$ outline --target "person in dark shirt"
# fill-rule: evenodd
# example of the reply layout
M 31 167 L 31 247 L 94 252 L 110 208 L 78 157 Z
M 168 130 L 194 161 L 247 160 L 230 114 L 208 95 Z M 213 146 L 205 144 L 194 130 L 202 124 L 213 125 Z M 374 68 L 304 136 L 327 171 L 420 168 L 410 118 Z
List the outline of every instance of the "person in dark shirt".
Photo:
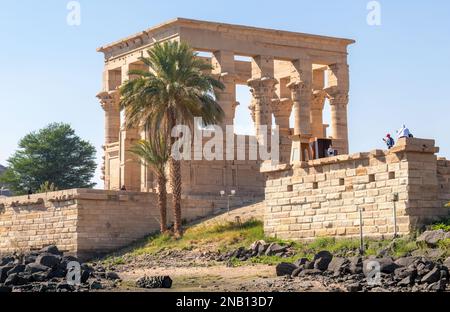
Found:
M 389 149 L 390 149 L 395 145 L 395 141 L 394 140 L 389 133 L 388 135 L 387 133 L 386 138 L 383 139 L 386 144 L 388 148 Z

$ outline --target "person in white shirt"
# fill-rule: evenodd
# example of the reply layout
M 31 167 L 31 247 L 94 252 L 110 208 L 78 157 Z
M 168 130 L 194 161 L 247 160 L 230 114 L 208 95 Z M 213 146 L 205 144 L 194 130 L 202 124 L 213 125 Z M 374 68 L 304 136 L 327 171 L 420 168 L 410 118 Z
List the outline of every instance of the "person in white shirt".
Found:
M 406 138 L 411 137 L 412 137 L 412 134 L 411 134 L 409 129 L 405 126 L 407 125 L 403 125 L 401 129 L 397 131 L 397 137 L 398 139 L 406 137 Z
M 330 146 L 327 151 L 328 157 L 332 157 L 336 156 L 336 152 L 332 146 Z

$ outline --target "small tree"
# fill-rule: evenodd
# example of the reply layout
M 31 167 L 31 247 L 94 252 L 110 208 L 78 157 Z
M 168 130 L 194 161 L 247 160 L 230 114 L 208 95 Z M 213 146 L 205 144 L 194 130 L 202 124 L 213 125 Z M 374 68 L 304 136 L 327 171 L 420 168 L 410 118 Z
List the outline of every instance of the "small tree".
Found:
M 143 140 L 139 141 L 136 145 L 132 147 L 130 151 L 140 157 L 143 163 L 151 169 L 156 174 L 158 183 L 158 204 L 160 212 L 160 228 L 162 233 L 167 232 L 167 188 L 166 190 L 167 178 L 165 168 L 170 156 L 169 147 L 166 143 L 166 135 L 158 132 L 151 135 L 149 141 Z
M 53 184 L 55 183 L 49 183 L 51 182 L 47 181 L 43 183 L 38 190 L 37 193 L 44 193 L 58 191 L 58 188 Z
M 30 133 L 20 140 L 19 144 L 19 148 L 8 160 L 8 168 L 4 174 L 0 177 L 0 181 L 7 185 L 16 194 L 26 194 L 29 190 L 36 191 L 40 189 L 42 185 L 48 182 L 48 186 L 52 184 L 60 189 L 81 188 L 91 188 L 96 184 L 91 182 L 92 177 L 93 178 L 96 166 L 95 158 L 96 152 L 95 148 L 89 142 L 82 140 L 68 124 L 58 123 L 53 123 L 38 131 Z

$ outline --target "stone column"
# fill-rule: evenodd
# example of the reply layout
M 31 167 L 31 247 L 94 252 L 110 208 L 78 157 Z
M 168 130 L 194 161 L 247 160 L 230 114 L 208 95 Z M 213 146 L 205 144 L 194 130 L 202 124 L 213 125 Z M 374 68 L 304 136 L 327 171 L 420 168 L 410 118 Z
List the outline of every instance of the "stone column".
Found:
M 349 154 L 348 132 L 347 109 L 349 99 L 348 95 L 349 89 L 349 68 L 347 64 L 341 63 L 330 65 L 329 76 L 329 87 L 325 90 L 327 93 L 330 101 L 331 113 L 331 136 L 333 140 L 333 147 L 341 154 Z
M 333 140 L 333 147 L 341 154 L 349 154 L 348 135 L 347 106 L 348 106 L 348 94 L 337 92 L 339 93 L 329 94 L 331 113 L 331 136 Z
M 120 123 L 120 106 L 119 108 L 120 95 L 118 91 L 111 91 L 109 92 L 102 92 L 97 95 L 97 97 L 100 101 L 102 107 L 105 113 L 105 118 L 104 122 L 105 128 L 105 145 L 119 141 Z
M 290 117 L 292 109 L 292 100 L 285 98 L 280 99 L 272 99 L 272 111 L 275 118 L 275 123 L 279 126 L 280 140 L 280 159 L 281 163 L 289 163 L 289 157 L 290 157 L 292 141 L 290 137 Z
M 270 141 L 272 125 L 272 115 L 271 104 L 277 81 L 273 78 L 269 77 L 263 77 L 249 80 L 248 82 L 253 98 L 251 107 L 255 125 L 256 135 L 262 135 L 261 126 L 266 126 L 268 143 L 270 145 Z
M 311 124 L 312 136 L 318 138 L 325 138 L 326 136 L 325 129 L 323 123 L 323 110 L 326 97 L 326 92 L 322 90 L 317 90 L 313 92 L 313 95 L 311 109 Z
M 252 62 L 252 78 L 247 82 L 253 97 L 250 107 L 255 125 L 256 134 L 261 136 L 261 126 L 267 126 L 267 145 L 270 146 L 270 142 L 272 126 L 272 112 L 271 107 L 277 81 L 274 77 L 274 59 L 270 56 L 260 56 L 253 57 Z
M 126 119 L 122 126 L 121 132 L 120 159 L 121 168 L 120 181 L 121 186 L 125 186 L 128 191 L 141 191 L 141 161 L 137 156 L 128 150 L 141 139 L 141 129 L 138 127 L 129 128 L 128 129 Z M 130 63 L 122 66 L 121 72 L 122 76 L 122 83 L 135 77 L 129 75 L 129 70 L 145 70 L 146 68 L 142 63 Z
M 291 77 L 291 83 L 288 84 L 288 88 L 291 89 L 293 103 L 294 119 L 294 135 L 301 135 L 305 137 L 311 137 L 311 121 L 310 117 L 311 113 L 312 87 L 312 64 L 310 60 L 306 59 L 293 61 L 293 73 Z
M 108 190 L 111 184 L 110 167 L 109 151 L 108 150 L 110 144 L 115 143 L 119 141 L 120 131 L 120 106 L 119 108 L 120 95 L 118 91 L 102 92 L 97 95 L 105 114 L 104 123 L 104 128 L 105 136 L 103 148 L 104 149 L 103 162 L 101 167 L 102 175 L 102 179 L 104 182 L 104 188 Z
M 230 51 L 218 51 L 213 54 L 212 63 L 213 68 L 212 73 L 218 76 L 220 80 L 224 85 L 226 89 L 216 91 L 217 100 L 223 110 L 225 114 L 222 124 L 224 129 L 228 125 L 234 125 L 235 111 L 237 106 L 236 97 L 236 84 L 234 52 Z
M 312 64 L 310 60 L 305 58 L 292 62 L 293 72 L 292 70 L 291 81 L 288 85 L 288 87 L 291 91 L 293 104 L 294 120 L 294 134 L 292 137 L 291 160 L 292 164 L 312 159 L 312 151 L 310 145 L 310 140 L 312 135 L 311 124 L 311 112 L 312 90 Z

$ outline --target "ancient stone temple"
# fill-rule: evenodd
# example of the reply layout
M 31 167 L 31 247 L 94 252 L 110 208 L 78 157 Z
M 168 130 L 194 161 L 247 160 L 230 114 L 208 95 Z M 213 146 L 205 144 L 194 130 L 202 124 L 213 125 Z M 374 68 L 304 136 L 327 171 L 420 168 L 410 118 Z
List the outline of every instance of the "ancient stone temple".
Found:
M 152 172 L 129 152 L 131 145 L 149 135 L 140 129 L 128 129 L 119 107 L 119 85 L 133 77 L 128 74 L 131 69 L 148 70 L 139 59 L 156 43 L 171 40 L 186 42 L 212 65 L 212 74 L 221 79 L 226 87 L 217 98 L 225 113 L 224 129 L 234 124 L 237 106 L 236 85 L 249 86 L 252 97 L 248 112 L 253 119 L 255 136 L 231 134 L 234 142 L 245 142 L 224 149 L 224 155 L 214 160 L 187 160 L 182 163 L 183 192 L 182 215 L 186 221 L 208 216 L 227 206 L 227 197 L 221 197 L 219 192 L 235 190 L 234 206 L 265 200 L 264 227 L 266 235 L 296 240 L 320 237 L 359 236 L 362 230 L 365 236 L 385 237 L 408 234 L 428 223 L 449 215 L 450 210 L 444 206 L 450 199 L 450 161 L 436 155 L 439 149 L 433 140 L 402 137 L 390 151 L 378 150 L 349 154 L 347 114 L 349 86 L 348 46 L 355 42 L 350 40 L 283 31 L 182 19 L 176 19 L 97 49 L 104 54 L 103 88 L 98 96 L 105 115 L 104 174 L 104 190 L 78 189 L 0 199 L 0 254 L 23 250 L 37 249 L 55 243 L 61 250 L 88 256 L 120 248 L 159 230 L 156 185 Z M 267 146 L 279 147 L 280 161 L 276 163 L 249 156 L 255 137 L 271 132 L 275 124 L 279 129 L 279 144 L 268 140 Z M 324 104 L 330 103 L 330 125 L 324 123 Z M 128 191 L 119 191 L 123 184 Z
M 124 184 L 128 190 L 148 192 L 156 186 L 151 171 L 140 164 L 128 150 L 131 145 L 147 135 L 140 129 L 127 129 L 123 127 L 124 121 L 119 109 L 119 86 L 128 79 L 134 79 L 127 74 L 132 69 L 148 70 L 139 59 L 156 42 L 175 40 L 186 42 L 214 67 L 212 74 L 220 78 L 227 88 L 219 94 L 219 102 L 225 112 L 224 125 L 233 125 L 237 106 L 236 85 L 249 85 L 252 95 L 248 113 L 252 116 L 257 135 L 262 124 L 271 129 L 273 119 L 280 130 L 280 157 L 282 161 L 306 158 L 310 159 L 318 157 L 313 143 L 321 139 L 332 139 L 333 148 L 341 154 L 348 153 L 347 109 L 349 85 L 349 69 L 347 63 L 347 47 L 355 41 L 350 40 L 283 31 L 184 19 L 179 18 L 97 49 L 105 54 L 105 67 L 103 77 L 103 90 L 97 95 L 105 112 L 105 149 L 104 172 L 105 189 L 117 190 Z M 260 162 L 246 158 L 241 160 L 190 161 L 182 165 L 184 195 L 200 195 L 217 194 L 222 190 L 235 189 L 239 195 L 259 196 L 264 193 L 264 176 L 259 172 Z M 331 106 L 331 131 L 327 132 L 327 126 L 323 121 L 323 108 L 327 97 Z M 249 143 L 249 137 L 236 136 L 235 141 L 244 140 Z M 294 114 L 294 126 L 290 126 L 290 115 Z

